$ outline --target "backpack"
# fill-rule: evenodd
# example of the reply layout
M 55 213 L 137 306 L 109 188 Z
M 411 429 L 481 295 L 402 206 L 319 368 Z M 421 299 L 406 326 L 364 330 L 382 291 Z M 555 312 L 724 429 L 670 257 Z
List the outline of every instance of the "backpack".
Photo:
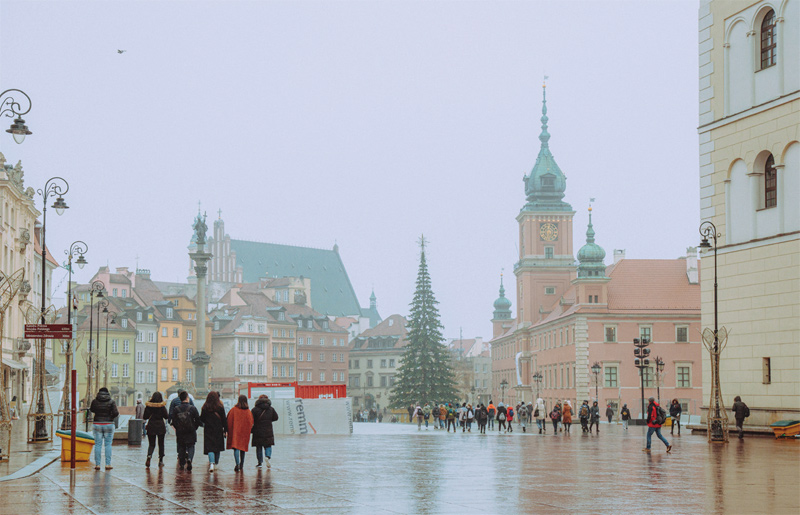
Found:
M 191 432 L 195 429 L 192 417 L 189 409 L 183 410 L 176 409 L 175 414 L 173 418 L 173 425 L 177 433 L 187 433 Z
M 550 414 L 550 418 L 555 421 L 558 420 L 559 416 L 559 413 L 554 409 Z
M 513 419 L 514 413 L 514 409 L 509 407 L 507 411 L 509 419 Z
M 660 406 L 656 406 L 656 415 L 654 423 L 657 425 L 662 425 L 666 422 L 667 415 L 666 411 Z
M 588 418 L 589 416 L 589 409 L 587 405 L 582 405 L 579 413 L 581 418 Z
M 474 414 L 473 410 L 469 409 L 467 413 L 467 418 L 471 420 L 472 419 L 474 418 Z
M 503 421 L 507 420 L 505 414 L 501 412 L 498 417 L 498 420 Z
M 748 406 L 746 404 L 745 406 L 744 413 L 744 417 L 747 418 L 750 416 L 750 411 Z

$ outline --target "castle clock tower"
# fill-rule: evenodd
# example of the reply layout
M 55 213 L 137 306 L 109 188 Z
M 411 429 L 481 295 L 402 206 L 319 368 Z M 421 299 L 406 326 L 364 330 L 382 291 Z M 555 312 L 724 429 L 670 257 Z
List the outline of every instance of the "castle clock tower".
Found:
M 563 201 L 566 184 L 566 178 L 556 163 L 550 151 L 546 99 L 546 86 L 543 86 L 542 131 L 539 137 L 541 147 L 535 164 L 530 174 L 523 177 L 527 201 L 517 217 L 520 229 L 519 261 L 515 265 L 514 272 L 517 278 L 517 320 L 519 324 L 533 324 L 548 313 L 550 308 L 565 292 L 576 275 L 575 261 L 573 255 L 573 217 L 575 213 L 569 203 Z

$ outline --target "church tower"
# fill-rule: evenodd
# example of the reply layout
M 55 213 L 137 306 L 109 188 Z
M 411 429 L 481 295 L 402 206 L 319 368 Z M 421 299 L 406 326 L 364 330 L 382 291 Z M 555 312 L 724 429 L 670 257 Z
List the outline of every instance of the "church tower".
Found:
M 517 320 L 520 325 L 536 323 L 564 293 L 569 288 L 571 279 L 575 277 L 573 250 L 573 211 L 571 205 L 563 200 L 566 187 L 566 178 L 556 163 L 550 150 L 546 101 L 546 85 L 543 85 L 543 94 L 540 142 L 540 150 L 532 171 L 523 178 L 527 201 L 517 217 L 520 230 L 519 261 L 515 266 L 514 272 L 517 278 Z
M 496 338 L 506 332 L 512 326 L 511 309 L 511 301 L 505 297 L 505 289 L 503 283 L 503 277 L 501 273 L 501 279 L 499 292 L 499 296 L 494 303 L 494 309 L 492 321 L 493 327 L 493 338 Z
M 611 280 L 606 275 L 606 268 L 604 263 L 605 251 L 602 247 L 595 243 L 595 233 L 592 223 L 592 208 L 589 206 L 589 221 L 586 234 L 586 243 L 578 252 L 578 261 L 577 278 L 572 281 L 576 288 L 576 304 L 598 304 L 607 305 L 607 283 Z

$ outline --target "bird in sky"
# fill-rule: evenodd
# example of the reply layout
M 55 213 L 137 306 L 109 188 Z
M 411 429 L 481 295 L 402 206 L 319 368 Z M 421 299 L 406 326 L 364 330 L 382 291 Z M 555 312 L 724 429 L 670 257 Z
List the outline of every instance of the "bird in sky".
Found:
M 127 51 L 125 50 L 121 50 L 119 49 L 117 50 L 118 54 L 121 54 Z

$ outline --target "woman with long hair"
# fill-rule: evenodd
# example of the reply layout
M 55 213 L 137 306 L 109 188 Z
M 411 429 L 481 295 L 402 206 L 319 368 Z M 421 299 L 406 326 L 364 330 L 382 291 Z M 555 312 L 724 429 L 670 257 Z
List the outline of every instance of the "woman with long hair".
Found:
M 682 412 L 682 408 L 680 403 L 677 398 L 672 400 L 672 402 L 669 408 L 669 412 L 671 419 L 672 423 L 671 428 L 671 434 L 675 435 L 674 434 L 674 430 L 677 425 L 679 437 L 681 430 L 680 419 Z
M 146 467 L 149 468 L 153 451 L 155 450 L 156 440 L 158 444 L 159 458 L 159 467 L 163 466 L 164 450 L 164 441 L 166 430 L 166 425 L 164 421 L 168 418 L 168 413 L 166 408 L 166 404 L 161 393 L 157 391 L 152 395 L 150 400 L 146 402 L 146 406 L 142 417 L 146 422 L 145 428 L 148 439 L 148 447 L 146 463 Z
M 572 408 L 570 400 L 565 400 L 562 410 L 562 423 L 565 429 L 565 433 L 569 433 L 572 422 Z
M 227 421 L 228 434 L 227 435 L 227 449 L 234 449 L 235 467 L 234 471 L 242 471 L 244 466 L 245 456 L 250 444 L 250 437 L 253 426 L 253 416 L 249 408 L 246 395 L 239 395 L 237 404 L 229 411 Z
M 220 455 L 225 448 L 225 439 L 228 429 L 227 419 L 223 405 L 217 392 L 211 391 L 201 409 L 200 419 L 204 427 L 204 447 L 203 452 L 208 456 L 209 462 L 209 471 L 213 472 L 219 463 Z
M 260 395 L 251 411 L 254 422 L 252 433 L 252 446 L 256 447 L 257 456 L 258 462 L 256 466 L 261 469 L 263 462 L 263 457 L 266 456 L 266 463 L 267 469 L 271 467 L 270 462 L 272 454 L 272 448 L 275 444 L 274 434 L 272 424 L 279 418 L 275 409 L 271 406 L 271 402 L 267 395 Z

